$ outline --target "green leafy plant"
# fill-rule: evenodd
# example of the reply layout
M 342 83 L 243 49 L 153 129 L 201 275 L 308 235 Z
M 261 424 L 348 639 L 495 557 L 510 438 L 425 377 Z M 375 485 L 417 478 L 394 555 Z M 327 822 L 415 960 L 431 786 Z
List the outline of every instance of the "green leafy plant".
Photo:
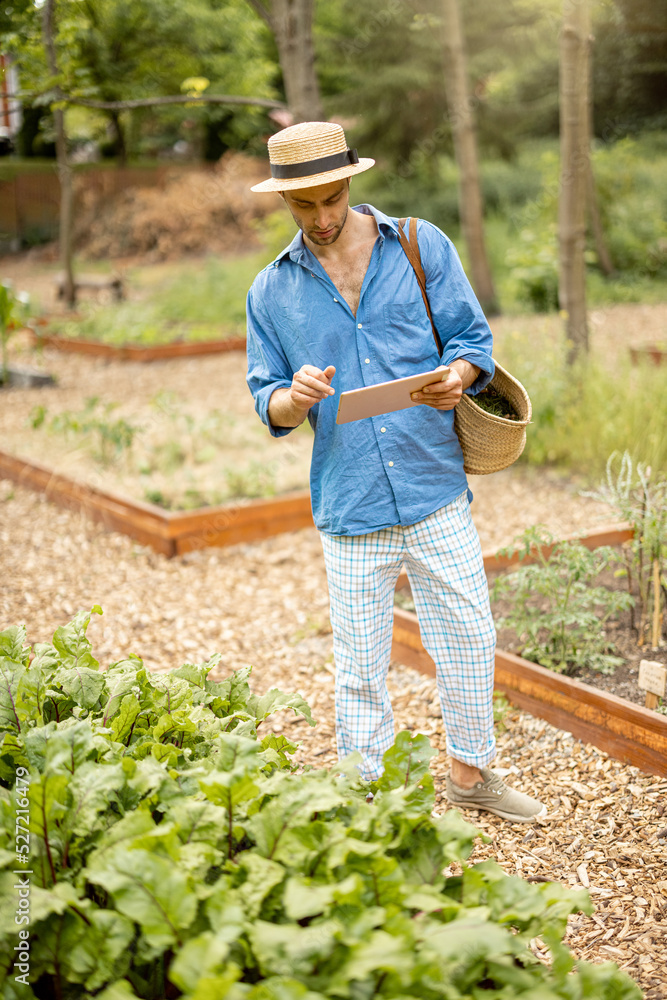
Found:
M 558 310 L 558 250 L 555 224 L 550 224 L 535 228 L 523 228 L 518 235 L 517 243 L 507 252 L 507 260 L 510 267 L 510 277 L 517 289 L 517 297 L 531 307 L 534 312 L 541 313 Z
M 518 420 L 519 416 L 509 400 L 504 396 L 493 386 L 490 385 L 474 397 L 474 401 L 480 408 L 493 415 L 507 419 Z
M 6 279 L 0 286 L 0 341 L 1 353 L 0 384 L 6 384 L 9 380 L 8 344 L 11 334 L 16 328 L 27 320 L 29 309 L 29 296 L 24 292 L 15 293 L 12 283 Z
M 224 475 L 230 498 L 256 498 L 276 495 L 275 479 L 275 470 L 271 463 L 264 463 L 252 460 L 246 468 L 225 468 Z
M 654 648 L 660 644 L 661 625 L 667 600 L 667 478 L 663 472 L 654 470 L 640 462 L 635 462 L 627 450 L 621 455 L 614 453 L 608 459 L 605 479 L 597 490 L 584 494 L 611 506 L 616 515 L 630 524 L 633 530 L 633 539 L 624 546 L 628 592 L 637 594 L 638 621 L 633 610 L 632 623 L 637 633 L 640 647 L 648 641 Z
M 500 553 L 509 557 L 518 554 L 521 560 L 531 557 L 536 560 L 496 579 L 492 593 L 493 599 L 507 598 L 511 603 L 511 611 L 497 620 L 497 628 L 509 627 L 515 630 L 519 638 L 521 654 L 526 658 L 557 672 L 571 674 L 584 667 L 610 674 L 622 660 L 613 654 L 614 646 L 604 633 L 604 624 L 611 616 L 632 606 L 633 599 L 629 594 L 595 584 L 596 577 L 621 557 L 608 546 L 589 551 L 582 543 L 574 541 L 556 542 L 542 525 L 529 529 Z
M 47 409 L 40 405 L 33 408 L 29 420 L 34 430 L 45 426 L 52 432 L 67 435 L 78 435 L 88 438 L 92 441 L 92 455 L 104 467 L 112 465 L 121 455 L 132 448 L 136 435 L 140 428 L 123 418 L 109 419 L 118 404 L 111 402 L 104 403 L 101 414 L 98 410 L 100 402 L 99 397 L 90 397 L 86 402 L 83 410 L 79 412 L 64 411 L 55 415 L 47 421 Z
M 248 667 L 219 682 L 209 678 L 221 657 L 152 675 L 134 655 L 100 670 L 85 632 L 97 605 L 56 630 L 52 643 L 27 647 L 25 627 L 16 625 L 0 633 L 0 987 L 5 1000 L 171 998 L 196 1000 L 314 1000 L 375 997 L 462 1000 L 539 997 L 548 1000 L 640 1000 L 640 990 L 612 963 L 596 965 L 574 960 L 562 940 L 569 913 L 591 910 L 588 894 L 553 883 L 531 884 L 507 875 L 492 861 L 464 867 L 460 875 L 446 875 L 448 865 L 468 859 L 477 831 L 453 811 L 437 818 L 429 760 L 435 754 L 425 737 L 402 732 L 384 756 L 384 777 L 369 785 L 360 778 L 354 757 L 338 763 L 333 771 L 298 769 L 290 759 L 296 746 L 280 734 L 259 731 L 275 710 L 292 710 L 313 723 L 304 699 L 272 689 L 261 697 L 250 692 Z M 19 870 L 31 884 L 25 922 L 17 925 Z M 528 945 L 539 936 L 552 952 L 551 965 L 539 962 Z M 28 816 L 23 842 L 17 841 L 18 816 Z M 15 967 L 15 954 L 26 955 L 25 970 Z

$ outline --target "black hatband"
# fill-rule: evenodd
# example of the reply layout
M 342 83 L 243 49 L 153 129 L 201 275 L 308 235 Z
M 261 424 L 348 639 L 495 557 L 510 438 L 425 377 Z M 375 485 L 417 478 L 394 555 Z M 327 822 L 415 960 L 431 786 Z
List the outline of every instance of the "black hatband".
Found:
M 356 149 L 347 149 L 346 151 L 304 162 L 289 164 L 271 164 L 271 173 L 273 178 L 283 179 L 313 176 L 317 174 L 358 163 L 359 159 Z

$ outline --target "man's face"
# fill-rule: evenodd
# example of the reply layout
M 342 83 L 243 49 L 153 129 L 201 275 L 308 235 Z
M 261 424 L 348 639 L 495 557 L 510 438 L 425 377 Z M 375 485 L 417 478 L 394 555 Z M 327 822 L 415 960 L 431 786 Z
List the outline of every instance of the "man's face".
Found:
M 338 239 L 346 221 L 349 205 L 349 178 L 314 187 L 282 192 L 283 197 L 297 225 L 312 243 L 319 246 L 327 246 L 333 244 Z

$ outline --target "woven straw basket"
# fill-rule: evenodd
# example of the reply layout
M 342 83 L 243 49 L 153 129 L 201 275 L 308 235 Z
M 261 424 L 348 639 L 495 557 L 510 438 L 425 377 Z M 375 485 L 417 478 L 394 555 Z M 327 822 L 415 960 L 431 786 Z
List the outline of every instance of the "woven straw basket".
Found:
M 483 475 L 502 470 L 516 461 L 523 451 L 526 441 L 526 428 L 531 419 L 532 411 L 530 398 L 521 383 L 495 361 L 495 373 L 490 385 L 511 403 L 520 419 L 516 420 L 496 416 L 485 411 L 475 402 L 473 397 L 464 394 L 454 410 L 455 426 L 464 455 L 464 469 L 468 474 Z

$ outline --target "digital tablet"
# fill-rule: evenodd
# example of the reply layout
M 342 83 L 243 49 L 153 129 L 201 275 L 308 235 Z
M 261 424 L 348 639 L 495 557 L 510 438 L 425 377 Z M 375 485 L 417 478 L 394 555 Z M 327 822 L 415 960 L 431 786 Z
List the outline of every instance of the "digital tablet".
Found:
M 340 424 L 416 406 L 422 404 L 411 399 L 411 393 L 420 390 L 425 386 L 446 379 L 450 371 L 449 367 L 440 366 L 434 370 L 345 392 L 340 395 L 336 422 Z

